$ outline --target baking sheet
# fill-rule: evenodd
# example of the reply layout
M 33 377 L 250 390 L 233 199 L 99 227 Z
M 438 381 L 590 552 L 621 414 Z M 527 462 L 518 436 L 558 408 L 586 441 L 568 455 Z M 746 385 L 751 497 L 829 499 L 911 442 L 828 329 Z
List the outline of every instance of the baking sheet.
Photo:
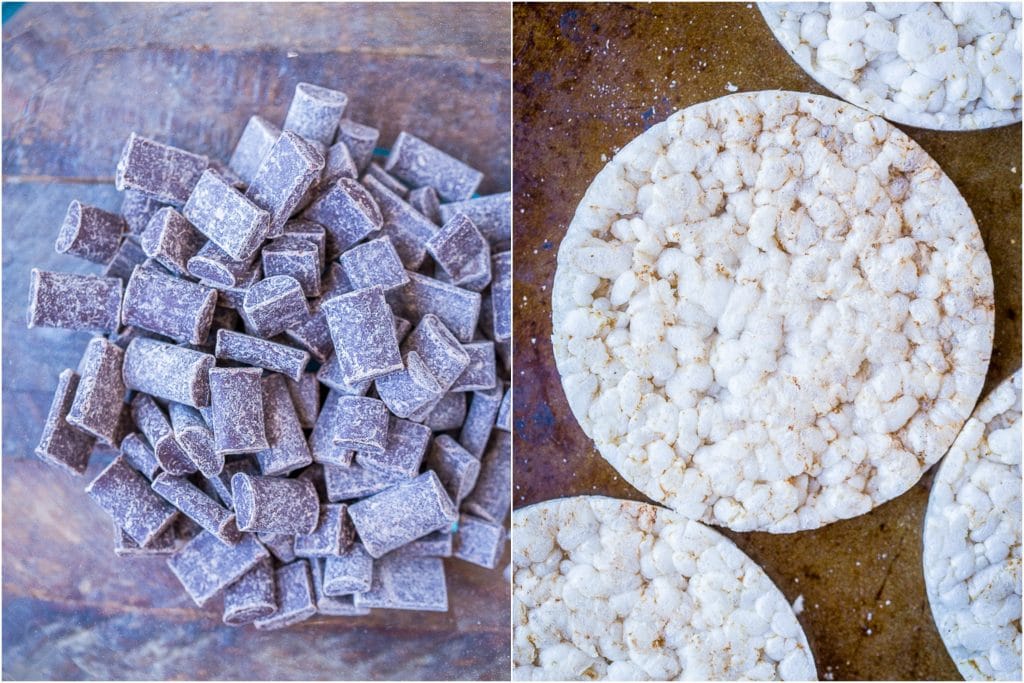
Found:
M 557 4 L 515 4 L 513 11 L 514 212 L 515 310 L 514 507 L 557 497 L 589 493 L 646 500 L 602 459 L 572 417 L 560 385 L 551 350 L 550 294 L 559 243 L 587 186 L 612 155 L 641 132 L 681 108 L 737 91 L 783 89 L 830 95 L 795 64 L 774 38 L 753 3 Z M 921 565 L 922 524 L 932 475 L 930 471 L 913 489 L 864 516 L 793 535 L 724 532 L 764 568 L 791 602 L 802 597 L 803 611 L 799 616 L 814 653 L 822 680 L 960 680 L 933 624 L 926 598 Z M 964 133 L 930 131 L 900 126 L 939 162 L 968 202 L 978 222 L 992 263 L 996 290 L 996 330 L 993 356 L 983 394 L 1021 366 L 1021 125 L 995 129 Z

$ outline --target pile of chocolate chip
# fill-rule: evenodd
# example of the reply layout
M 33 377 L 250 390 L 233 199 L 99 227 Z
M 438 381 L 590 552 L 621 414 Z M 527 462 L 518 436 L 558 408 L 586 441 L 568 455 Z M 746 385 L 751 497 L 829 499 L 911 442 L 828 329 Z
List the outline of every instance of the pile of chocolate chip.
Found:
M 228 164 L 132 134 L 117 165 L 116 186 L 125 193 L 120 215 L 72 201 L 56 240 L 56 251 L 104 265 L 101 276 L 33 270 L 28 325 L 94 331 L 77 370 L 62 371 L 36 454 L 75 476 L 84 474 L 97 442 L 118 449 L 118 455 L 85 489 L 113 521 L 115 551 L 123 557 L 161 555 L 198 606 L 222 596 L 225 623 L 267 629 L 289 626 L 315 614 L 357 616 L 376 608 L 447 611 L 444 557 L 451 557 L 494 569 L 504 550 L 511 489 L 510 388 L 511 293 L 510 194 L 474 196 L 483 174 L 406 131 L 396 137 L 382 164 L 375 162 L 379 131 L 344 117 L 348 98 L 344 93 L 301 82 L 281 128 L 256 115 L 249 120 Z

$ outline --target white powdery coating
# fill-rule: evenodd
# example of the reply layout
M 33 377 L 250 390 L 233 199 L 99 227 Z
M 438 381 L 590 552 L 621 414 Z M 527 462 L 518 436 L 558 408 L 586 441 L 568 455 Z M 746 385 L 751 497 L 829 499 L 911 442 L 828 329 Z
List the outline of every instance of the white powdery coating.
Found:
M 578 497 L 545 502 L 515 511 L 513 518 L 513 680 L 817 680 L 813 658 L 805 636 L 788 602 L 761 568 L 718 532 L 665 509 L 645 504 L 600 497 Z
M 1021 121 L 1021 3 L 912 2 L 902 3 L 849 3 L 759 3 L 759 8 L 781 45 L 809 75 L 843 99 L 900 123 L 938 130 L 972 130 L 1000 126 Z
M 554 354 L 571 409 L 604 458 L 646 495 L 692 518 L 738 530 L 796 531 L 859 515 L 907 490 L 946 451 L 974 406 L 989 363 L 994 325 L 991 269 L 976 223 L 955 186 L 917 144 L 882 119 L 828 97 L 773 91 L 731 95 L 680 111 L 629 143 L 596 177 L 581 202 L 559 250 L 552 300 Z
M 1021 400 L 1022 378 L 1020 369 L 983 400 L 946 455 L 934 481 L 925 518 L 923 561 L 927 592 L 936 625 L 951 656 L 965 680 L 1021 680 L 1022 644 L 1020 626 L 1022 597 L 1021 514 Z

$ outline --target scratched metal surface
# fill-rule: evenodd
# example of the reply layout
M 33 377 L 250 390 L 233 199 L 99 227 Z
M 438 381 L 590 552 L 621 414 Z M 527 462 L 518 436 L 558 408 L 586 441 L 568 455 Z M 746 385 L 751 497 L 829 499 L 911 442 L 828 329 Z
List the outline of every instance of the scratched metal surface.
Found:
M 828 94 L 794 63 L 774 39 L 753 4 L 515 5 L 513 46 L 515 186 L 515 507 L 562 496 L 592 493 L 643 500 L 598 454 L 571 416 L 551 354 L 550 292 L 559 243 L 587 186 L 609 157 L 643 130 L 683 107 L 727 94 L 730 85 L 744 91 L 777 88 Z M 802 595 L 805 608 L 800 618 L 815 653 L 819 676 L 824 679 L 960 679 L 934 627 L 926 600 L 921 567 L 921 531 L 931 474 L 907 493 L 864 516 L 808 532 L 786 535 L 725 533 L 759 562 L 791 601 Z M 1021 125 L 971 133 L 946 133 L 903 128 L 941 164 L 971 205 L 991 257 L 996 287 L 996 342 L 985 392 L 1020 366 L 1021 256 Z
M 489 571 L 458 561 L 448 562 L 450 613 L 381 612 L 350 620 L 317 618 L 292 629 L 268 633 L 220 625 L 220 605 L 196 609 L 161 559 L 119 559 L 113 554 L 109 519 L 84 496 L 83 487 L 112 457 L 98 452 L 85 477 L 76 480 L 41 463 L 32 454 L 61 368 L 76 366 L 88 334 L 23 328 L 30 267 L 97 273 L 98 267 L 53 253 L 53 238 L 71 198 L 116 211 L 121 199 L 110 183 L 123 141 L 132 130 L 225 159 L 252 112 L 281 121 L 297 81 L 306 80 L 346 90 L 352 117 L 379 127 L 386 145 L 405 127 L 459 155 L 487 174 L 483 192 L 510 188 L 510 8 L 505 5 L 28 5 L 3 26 L 3 678 L 13 679 L 508 679 L 509 666 L 509 587 L 500 570 Z

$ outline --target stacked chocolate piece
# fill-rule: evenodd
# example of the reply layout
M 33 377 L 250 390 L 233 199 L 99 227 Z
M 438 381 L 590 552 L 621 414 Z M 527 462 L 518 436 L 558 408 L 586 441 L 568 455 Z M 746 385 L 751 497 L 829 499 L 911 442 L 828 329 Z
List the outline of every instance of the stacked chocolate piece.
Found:
M 222 596 L 225 623 L 268 629 L 294 624 L 316 614 L 361 615 L 374 608 L 444 611 L 448 606 L 444 558 L 452 557 L 493 569 L 504 551 L 511 476 L 509 359 L 511 330 L 510 194 L 474 196 L 483 174 L 405 131 L 398 136 L 382 164 L 374 161 L 379 131 L 346 118 L 346 94 L 304 83 L 298 85 L 282 129 L 257 115 L 250 118 L 228 164 L 132 134 L 117 167 L 116 184 L 125 194 L 120 216 L 72 201 L 57 239 L 56 250 L 104 265 L 102 276 L 33 271 L 28 325 L 94 331 L 77 370 L 63 371 L 36 454 L 70 473 L 83 475 L 97 441 L 120 453 L 85 489 L 113 520 L 115 551 L 122 556 L 169 555 L 169 566 L 198 606 Z

